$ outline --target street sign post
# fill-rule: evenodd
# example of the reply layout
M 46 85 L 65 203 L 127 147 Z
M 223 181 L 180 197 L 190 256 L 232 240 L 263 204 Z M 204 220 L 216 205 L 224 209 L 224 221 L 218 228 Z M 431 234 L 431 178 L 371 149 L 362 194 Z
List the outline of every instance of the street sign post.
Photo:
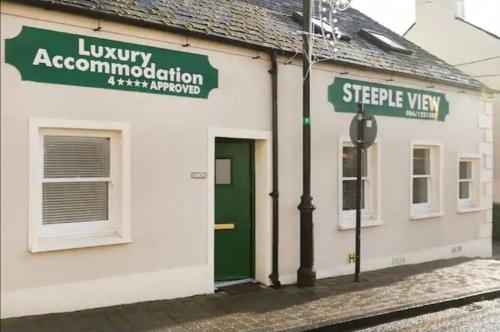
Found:
M 364 151 L 374 143 L 377 133 L 377 124 L 374 116 L 365 112 L 363 104 L 359 103 L 358 106 L 358 112 L 352 119 L 350 127 L 350 135 L 351 141 L 356 148 L 357 173 L 356 194 L 356 227 L 355 244 L 356 248 L 355 259 L 355 282 L 359 282 L 360 270 L 360 259 L 361 237 L 361 223 L 362 193 L 363 195 L 362 181 L 363 149 Z
M 357 127 L 361 125 L 364 129 L 362 133 L 363 135 L 362 144 L 362 148 L 367 148 L 371 146 L 374 142 L 376 138 L 377 132 L 377 123 L 375 117 L 371 114 L 367 113 L 364 109 L 360 111 L 360 108 L 363 108 L 362 104 L 358 104 L 358 112 L 353 118 L 350 125 L 350 138 L 352 143 L 357 147 L 359 139 L 361 138 L 357 136 L 360 131 L 361 130 Z M 362 121 L 364 123 L 362 126 Z

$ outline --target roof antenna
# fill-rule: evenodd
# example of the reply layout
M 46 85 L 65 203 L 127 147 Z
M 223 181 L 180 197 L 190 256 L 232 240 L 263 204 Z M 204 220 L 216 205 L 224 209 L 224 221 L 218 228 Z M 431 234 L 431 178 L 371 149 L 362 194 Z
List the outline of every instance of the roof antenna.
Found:
M 348 9 L 351 5 L 352 0 L 307 0 L 311 1 L 310 24 L 309 32 L 303 31 L 298 32 L 304 35 L 308 35 L 309 41 L 309 45 L 308 49 L 303 49 L 303 54 L 310 59 L 309 66 L 309 71 L 314 63 L 322 61 L 336 59 L 336 55 L 339 50 L 338 45 L 343 36 L 338 25 L 337 13 Z M 325 51 L 313 58 L 312 53 L 317 47 Z M 295 13 L 302 16 L 302 20 L 306 19 L 299 13 Z

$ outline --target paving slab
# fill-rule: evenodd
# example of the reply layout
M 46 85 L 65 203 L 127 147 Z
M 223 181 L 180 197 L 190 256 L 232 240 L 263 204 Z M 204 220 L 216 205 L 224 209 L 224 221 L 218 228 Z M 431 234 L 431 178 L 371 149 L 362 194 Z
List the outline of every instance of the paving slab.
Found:
M 500 244 L 495 244 L 494 257 L 490 259 L 476 259 L 458 258 L 411 265 L 405 265 L 374 271 L 362 273 L 362 282 L 354 284 L 352 276 L 342 276 L 318 280 L 315 287 L 305 288 L 286 286 L 279 289 L 264 288 L 257 292 L 233 295 L 222 292 L 174 300 L 156 301 L 63 313 L 5 319 L 0 322 L 2 332 L 61 331 L 73 332 L 94 331 L 149 331 L 153 332 L 168 331 L 219 331 L 304 331 L 364 317 L 420 306 L 483 293 L 500 291 Z

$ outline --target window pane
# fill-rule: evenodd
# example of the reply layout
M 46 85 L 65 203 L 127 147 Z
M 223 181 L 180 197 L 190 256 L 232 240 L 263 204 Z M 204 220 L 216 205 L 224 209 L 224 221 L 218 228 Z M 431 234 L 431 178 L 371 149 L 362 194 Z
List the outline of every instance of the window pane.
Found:
M 413 181 L 413 204 L 427 203 L 428 201 L 428 179 L 426 178 L 414 178 Z
M 58 182 L 56 183 L 43 183 L 43 202 L 42 206 L 43 210 L 43 224 L 95 221 L 108 220 L 108 182 Z
M 376 33 L 370 31 L 369 33 L 376 38 L 382 42 L 394 48 L 395 48 L 402 50 L 408 50 L 407 48 L 396 42 L 386 36 L 382 34 Z
M 460 179 L 471 179 L 472 177 L 472 162 L 470 161 L 460 161 L 459 166 L 459 173 Z
M 343 177 L 357 177 L 357 165 L 356 148 L 351 146 L 344 146 L 342 155 L 343 161 L 342 166 L 343 164 Z M 363 178 L 367 176 L 367 165 L 366 150 L 362 150 L 363 157 L 362 174 Z
M 80 177 L 110 177 L 110 138 L 104 137 L 67 136 L 44 136 L 44 178 L 51 178 Z
M 356 210 L 356 180 L 343 180 L 343 205 L 342 209 L 346 211 L 349 210 Z M 364 209 L 365 207 L 365 182 L 363 179 L 362 184 L 362 193 L 361 208 Z
M 460 182 L 459 185 L 459 198 L 462 199 L 469 199 L 470 197 L 470 182 Z
M 417 148 L 413 150 L 413 174 L 416 175 L 429 175 L 430 173 L 430 150 L 428 149 L 423 149 Z
M 231 184 L 231 159 L 216 159 L 215 170 L 215 184 Z

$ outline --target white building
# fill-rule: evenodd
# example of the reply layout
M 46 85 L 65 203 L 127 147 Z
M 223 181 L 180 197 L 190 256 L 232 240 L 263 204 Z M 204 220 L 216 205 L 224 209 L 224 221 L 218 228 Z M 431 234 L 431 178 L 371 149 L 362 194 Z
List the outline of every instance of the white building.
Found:
M 299 216 L 297 207 L 302 191 L 302 70 L 300 56 L 301 42 L 293 12 L 301 9 L 301 1 L 224 0 L 139 2 L 39 1 L 1 1 L 1 301 L 2 317 L 48 313 L 151 300 L 173 298 L 214 292 L 215 281 L 252 278 L 265 284 L 295 284 L 299 262 Z M 491 93 L 482 84 L 354 10 L 339 14 L 340 31 L 346 36 L 339 46 L 338 60 L 319 63 L 312 70 L 312 116 L 307 121 L 312 129 L 312 192 L 314 199 L 314 247 L 317 278 L 353 273 L 354 267 L 348 256 L 354 251 L 353 188 L 353 149 L 348 137 L 350 123 L 358 101 L 364 101 L 367 110 L 377 116 L 379 132 L 376 143 L 367 151 L 362 238 L 362 271 L 459 256 L 491 256 L 491 192 L 481 190 L 492 186 Z M 273 241 L 273 224 L 280 228 Z
M 500 36 L 485 30 L 471 23 L 466 20 L 463 0 L 418 1 L 416 1 L 416 21 L 405 34 L 406 38 L 461 70 L 479 80 L 492 89 L 500 91 Z M 494 153 L 494 188 L 484 188 L 489 194 L 493 189 L 495 210 L 494 227 L 495 236 L 500 240 L 500 153 Z M 494 151 L 500 151 L 500 95 L 497 91 L 496 101 L 494 105 L 494 127 L 486 133 L 488 142 L 494 142 Z M 500 13 L 490 13 L 496 16 L 500 21 Z M 474 4 L 480 6 L 480 1 Z

